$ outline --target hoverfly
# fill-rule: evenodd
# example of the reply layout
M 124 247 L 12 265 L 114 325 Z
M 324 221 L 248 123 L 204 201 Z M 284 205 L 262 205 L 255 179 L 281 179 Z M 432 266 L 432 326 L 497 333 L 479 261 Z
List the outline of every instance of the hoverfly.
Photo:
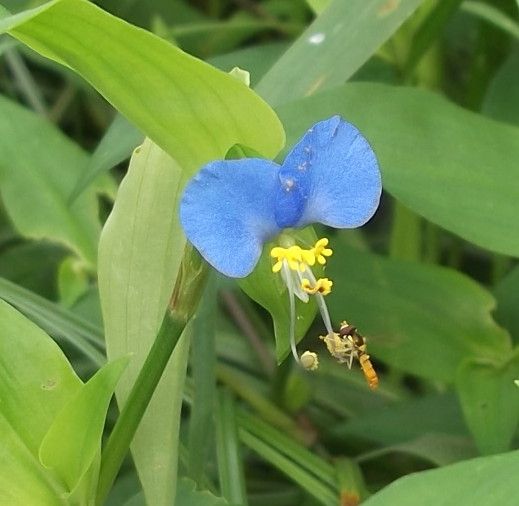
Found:
M 355 326 L 348 324 L 345 320 L 341 324 L 339 331 L 339 336 L 346 344 L 349 356 L 349 360 L 348 367 L 351 368 L 353 360 L 353 358 L 357 358 L 363 373 L 370 389 L 376 389 L 378 385 L 378 376 L 370 360 L 370 356 L 366 353 L 367 347 L 366 340 L 357 330 Z

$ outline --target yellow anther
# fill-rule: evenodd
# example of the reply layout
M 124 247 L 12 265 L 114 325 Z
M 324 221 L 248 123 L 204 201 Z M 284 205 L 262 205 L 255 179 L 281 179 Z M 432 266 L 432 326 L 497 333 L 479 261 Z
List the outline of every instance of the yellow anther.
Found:
M 315 263 L 315 255 L 312 249 L 309 250 L 301 249 L 301 254 L 303 261 L 306 265 L 313 266 Z
M 317 369 L 319 364 L 319 362 L 317 354 L 313 352 L 307 351 L 305 351 L 300 357 L 300 361 L 302 366 L 307 370 L 313 371 Z
M 327 248 L 328 242 L 329 242 L 327 238 L 322 238 L 317 241 L 312 249 L 310 250 L 314 256 L 317 262 L 322 265 L 326 264 L 326 257 L 332 256 L 333 252 L 332 248 Z
M 326 237 L 317 241 L 312 249 L 303 249 L 296 245 L 285 248 L 277 246 L 270 251 L 271 257 L 277 259 L 271 270 L 276 273 L 280 271 L 285 260 L 287 261 L 288 265 L 291 270 L 297 270 L 304 272 L 307 266 L 312 266 L 317 262 L 322 265 L 326 264 L 326 257 L 332 256 L 333 250 L 327 247 L 329 241 Z
M 318 292 L 323 295 L 327 295 L 331 292 L 331 288 L 333 284 L 333 282 L 327 278 L 319 278 L 314 286 L 308 279 L 303 279 L 301 284 L 301 288 L 307 293 L 311 294 L 315 294 Z
M 284 261 L 286 260 L 290 269 L 293 270 L 304 270 L 304 265 L 303 250 L 299 246 L 293 245 L 288 248 L 276 247 L 272 248 L 270 255 L 277 260 L 272 269 L 273 272 L 279 272 L 281 269 Z

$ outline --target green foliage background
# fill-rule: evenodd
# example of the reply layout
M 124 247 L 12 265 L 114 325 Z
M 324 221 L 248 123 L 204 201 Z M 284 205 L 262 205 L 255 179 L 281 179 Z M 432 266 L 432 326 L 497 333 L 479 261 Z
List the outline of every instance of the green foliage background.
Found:
M 513 0 L 153 0 L 117 1 L 55 0 L 47 3 L 3 0 L 0 12 L 0 348 L 0 505 L 226 505 L 240 506 L 327 505 L 516 505 L 518 494 L 519 351 L 518 201 L 519 197 L 519 4 Z M 270 260 L 265 253 L 256 272 L 241 283 L 211 275 L 195 317 L 184 330 L 132 442 L 131 451 L 110 491 L 105 463 L 112 457 L 103 442 L 119 416 L 111 397 L 115 390 L 119 410 L 125 406 L 157 333 L 175 285 L 186 241 L 178 222 L 178 203 L 184 184 L 205 162 L 225 157 L 233 146 L 279 161 L 311 123 L 339 113 L 365 133 L 380 160 L 385 194 L 376 217 L 360 231 L 332 231 L 317 227 L 296 232 L 303 242 L 327 235 L 335 252 L 325 272 L 335 283 L 328 300 L 334 323 L 350 320 L 368 337 L 369 352 L 380 377 L 379 390 L 369 391 L 360 372 L 327 360 L 317 336 L 323 332 L 312 305 L 301 306 L 297 329 L 301 349 L 318 350 L 322 361 L 316 374 L 305 373 L 288 360 L 288 315 L 286 295 L 270 273 Z M 236 65 L 251 72 L 251 89 L 227 73 Z

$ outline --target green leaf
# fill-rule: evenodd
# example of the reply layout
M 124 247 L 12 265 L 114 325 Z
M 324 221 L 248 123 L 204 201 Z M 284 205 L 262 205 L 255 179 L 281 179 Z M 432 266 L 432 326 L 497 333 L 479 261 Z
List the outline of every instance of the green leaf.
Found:
M 34 293 L 4 279 L 0 277 L 0 297 L 15 307 L 56 339 L 69 343 L 90 359 L 98 367 L 104 363 L 105 359 L 103 352 L 104 346 L 102 329 L 68 310 Z
M 120 186 L 113 210 L 103 230 L 99 248 L 99 287 L 103 312 L 108 356 L 111 360 L 132 353 L 133 359 L 116 390 L 118 402 L 123 405 L 158 331 L 168 302 L 171 296 L 185 242 L 178 219 L 178 200 L 181 187 L 181 168 L 171 157 L 147 139 L 133 154 L 128 172 Z M 189 341 L 186 337 L 175 359 L 170 361 L 158 386 L 134 439 L 132 451 L 147 500 L 150 504 L 161 506 L 167 503 L 169 494 L 174 493 L 175 481 L 177 434 L 172 429 L 178 418 L 181 401 L 179 397 L 182 388 L 185 365 L 181 360 L 188 348 Z
M 187 478 L 183 478 L 179 480 L 175 503 L 175 506 L 226 506 L 230 504 L 223 498 L 215 496 L 207 491 L 197 491 L 195 483 Z
M 496 287 L 494 293 L 498 303 L 495 317 L 510 333 L 515 342 L 519 342 L 519 313 L 517 309 L 519 306 L 519 267 L 516 267 L 504 278 L 500 282 Z
M 519 481 L 512 478 L 519 473 L 519 451 L 499 455 L 469 460 L 434 470 L 417 473 L 399 479 L 363 503 L 363 506 L 416 506 L 418 497 L 420 506 L 457 505 L 484 506 L 492 505 L 509 506 L 516 506 L 519 490 Z
M 38 460 L 38 450 L 45 435 L 51 426 L 56 415 L 81 388 L 82 384 L 59 348 L 46 334 L 5 302 L 0 301 L 0 401 L 2 408 L 0 412 L 0 470 L 0 503 L 20 506 L 34 503 L 34 499 L 38 497 L 38 504 L 42 506 L 53 506 L 57 504 L 57 494 L 65 492 L 63 486 L 52 473 L 45 470 Z
M 363 463 L 370 460 L 394 453 L 401 453 L 414 456 L 424 460 L 426 460 L 439 467 L 478 456 L 476 449 L 470 438 L 442 434 L 426 433 L 412 440 L 398 444 L 371 451 L 357 457 L 357 461 Z
M 332 315 L 332 321 L 340 322 L 343 318 L 359 327 L 360 332 L 368 336 L 368 346 L 374 356 L 402 370 L 423 377 L 443 381 L 453 381 L 459 364 L 468 356 L 500 359 L 510 351 L 510 340 L 505 331 L 497 326 L 490 316 L 495 304 L 491 295 L 469 278 L 449 269 L 408 262 L 392 260 L 363 252 L 356 252 L 335 240 L 334 254 L 329 263 L 327 274 L 335 281 L 332 294 L 326 298 Z
M 193 340 L 190 364 L 193 381 L 193 400 L 190 411 L 188 442 L 188 451 L 189 457 L 188 472 L 190 477 L 198 483 L 200 483 L 206 469 L 208 457 L 213 446 L 214 438 L 213 434 L 216 387 L 215 368 L 216 364 L 215 343 L 215 321 L 217 290 L 216 281 L 213 275 L 209 280 L 195 318 L 192 323 L 193 333 L 197 338 Z
M 218 393 L 218 398 L 216 414 L 216 435 L 219 482 L 222 495 L 230 502 L 242 504 L 247 504 L 247 499 L 245 483 L 243 460 L 240 443 L 238 439 L 238 430 L 234 400 L 231 392 L 222 389 Z
M 97 243 L 100 230 L 97 201 L 94 188 L 83 194 L 73 205 L 68 205 L 68 197 L 88 160 L 87 156 L 79 147 L 64 136 L 54 125 L 32 112 L 0 96 L 0 193 L 7 211 L 17 230 L 24 236 L 39 239 L 51 239 L 65 244 L 91 265 L 96 263 Z
M 94 181 L 99 174 L 112 168 L 119 163 L 129 158 L 132 152 L 143 140 L 143 135 L 130 123 L 122 115 L 117 115 L 106 131 L 91 157 L 87 166 L 82 175 L 76 184 L 69 199 L 72 202 Z
M 358 504 L 362 498 L 363 499 L 370 495 L 366 487 L 362 472 L 356 458 L 341 457 L 335 461 L 335 471 L 337 475 L 337 479 L 339 486 L 341 500 L 341 504 Z
M 0 257 L 0 276 L 7 278 L 11 281 L 48 299 L 55 299 L 57 295 L 55 280 L 59 265 L 67 254 L 66 250 L 61 246 L 45 241 L 20 241 L 15 239 L 6 242 L 5 246 L 1 246 Z
M 517 220 L 516 206 L 519 189 L 519 180 L 516 176 L 519 153 L 519 129 L 490 120 L 453 104 L 441 97 L 425 90 L 368 83 L 352 83 L 282 107 L 278 111 L 287 130 L 289 147 L 314 122 L 338 113 L 358 127 L 368 139 L 378 156 L 382 171 L 384 188 L 411 210 L 470 241 L 492 251 L 519 256 L 519 234 L 510 233 L 510 224 Z M 460 195 L 463 199 L 463 206 L 459 205 Z
M 412 44 L 409 44 L 409 48 L 404 67 L 405 75 L 411 75 L 419 62 L 431 46 L 442 34 L 446 24 L 452 16 L 458 9 L 463 0 L 444 0 L 441 2 L 424 2 L 424 9 L 428 13 L 423 18 L 419 26 L 416 27 L 412 36 Z
M 279 452 L 299 465 L 304 469 L 318 478 L 321 482 L 326 484 L 333 489 L 337 488 L 338 484 L 334 471 L 334 467 L 321 457 L 317 455 L 294 439 L 294 434 L 288 435 L 285 434 L 266 422 L 244 410 L 238 411 L 238 420 L 240 427 L 244 429 L 252 435 L 267 442 L 277 448 Z
M 319 504 L 326 506 L 336 506 L 338 502 L 338 492 L 332 489 L 326 484 L 323 483 L 310 472 L 305 469 L 299 462 L 293 461 L 282 453 L 278 448 L 274 446 L 246 430 L 240 429 L 240 438 L 242 442 L 261 457 L 288 477 L 316 499 Z
M 486 454 L 503 452 L 509 449 L 512 438 L 516 431 L 519 419 L 519 391 L 513 380 L 519 379 L 519 353 L 515 352 L 504 364 L 500 365 L 487 361 L 472 359 L 463 363 L 457 377 L 457 387 L 465 417 L 481 453 Z
M 405 19 L 421 4 L 423 0 L 410 0 L 403 2 L 372 0 L 334 0 L 276 63 L 260 82 L 256 90 L 272 104 L 276 106 L 341 84 L 351 77 L 398 28 Z
M 462 10 L 477 17 L 478 18 L 487 22 L 502 30 L 516 39 L 519 39 L 519 23 L 518 23 L 496 7 L 479 1 L 465 1 L 462 6 Z
M 487 115 L 497 120 L 507 122 L 515 125 L 519 125 L 519 88 L 516 84 L 519 71 L 519 49 L 516 48 L 505 61 L 490 83 L 482 107 L 482 112 Z
M 315 14 L 319 14 L 321 13 L 328 7 L 331 2 L 331 0 L 307 0 L 307 3 L 314 12 Z
M 290 351 L 289 333 L 290 319 L 289 302 L 287 289 L 281 280 L 280 274 L 272 273 L 272 267 L 273 263 L 270 254 L 270 249 L 278 244 L 269 243 L 264 246 L 263 252 L 257 265 L 252 273 L 245 278 L 238 280 L 238 284 L 245 293 L 268 311 L 273 319 L 276 347 L 276 356 L 279 363 L 285 359 Z M 296 341 L 301 340 L 310 326 L 317 312 L 317 308 L 312 298 L 306 304 L 296 298 L 296 312 L 297 316 L 295 329 Z M 298 244 L 314 246 L 317 238 L 312 226 L 304 229 L 293 231 L 292 235 Z
M 101 440 L 108 406 L 116 385 L 128 363 L 129 359 L 125 357 L 106 365 L 95 374 L 59 412 L 42 441 L 39 451 L 39 457 L 42 464 L 56 473 L 67 487 L 68 491 L 72 492 L 90 467 L 95 457 L 100 454 L 101 446 Z
M 304 25 L 294 22 L 277 19 L 273 16 L 252 16 L 244 10 L 236 12 L 226 19 L 217 21 L 207 20 L 174 25 L 171 29 L 164 30 L 164 38 L 172 38 L 179 42 L 179 46 L 191 53 L 196 55 L 221 54 L 243 44 L 243 42 L 254 37 L 259 38 L 260 32 L 270 32 L 275 31 L 286 36 L 297 35 L 301 32 Z
M 86 79 L 111 103 L 148 136 L 176 159 L 185 170 L 193 171 L 205 162 L 223 157 L 230 146 L 237 143 L 247 144 L 268 157 L 274 156 L 283 145 L 284 136 L 282 127 L 273 111 L 251 90 L 233 78 L 190 56 L 162 39 L 106 13 L 87 0 L 54 0 L 37 8 L 0 20 L 0 32 L 7 32 L 43 55 L 69 67 Z M 103 47 L 102 53 L 91 49 L 96 47 Z
M 382 407 L 377 407 L 339 424 L 331 430 L 333 437 L 343 441 L 358 438 L 385 446 L 399 445 L 419 438 L 426 434 L 442 434 L 459 437 L 468 435 L 461 410 L 454 393 L 430 395 L 416 399 L 407 400 Z
M 79 297 L 87 291 L 89 286 L 88 274 L 85 270 L 85 266 L 76 258 L 69 256 L 62 261 L 59 267 L 58 276 L 58 285 L 60 301 L 65 307 L 70 307 L 77 301 Z

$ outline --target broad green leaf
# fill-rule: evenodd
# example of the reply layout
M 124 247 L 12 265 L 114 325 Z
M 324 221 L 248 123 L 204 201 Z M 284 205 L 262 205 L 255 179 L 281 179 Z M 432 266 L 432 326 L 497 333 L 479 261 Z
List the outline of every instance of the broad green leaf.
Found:
M 279 363 L 285 359 L 290 351 L 289 333 L 290 317 L 288 293 L 279 273 L 272 273 L 273 260 L 270 256 L 270 249 L 278 244 L 267 243 L 264 248 L 258 264 L 250 275 L 238 281 L 239 286 L 245 293 L 268 311 L 272 317 L 274 328 L 274 335 L 276 343 L 276 356 Z M 301 340 L 310 326 L 317 312 L 317 307 L 311 297 L 309 303 L 304 303 L 296 298 L 296 312 L 297 316 L 295 329 L 296 341 Z M 292 234 L 298 244 L 313 246 L 318 239 L 312 227 L 296 231 Z
M 64 483 L 69 492 L 73 492 L 79 482 L 90 467 L 95 457 L 100 455 L 101 447 L 101 440 L 108 406 L 118 380 L 126 367 L 129 359 L 124 357 L 106 365 L 95 374 L 63 408 L 57 415 L 42 441 L 39 451 L 39 457 L 41 462 L 45 467 L 54 471 Z
M 96 194 L 93 188 L 86 192 L 74 204 L 68 205 L 68 197 L 88 160 L 87 156 L 79 147 L 64 136 L 54 125 L 32 112 L 0 96 L 0 193 L 9 216 L 19 233 L 27 237 L 39 239 L 50 239 L 65 244 L 91 265 L 95 265 L 97 242 L 100 230 Z
M 439 467 L 470 458 L 473 458 L 479 455 L 473 443 L 469 437 L 463 437 L 444 434 L 427 433 L 412 440 L 391 446 L 384 447 L 377 450 L 370 451 L 365 454 L 358 456 L 357 459 L 361 463 L 395 453 L 401 453 L 414 456 L 421 459 L 426 460 Z
M 8 304 L 0 300 L 0 403 L 2 407 L 0 414 L 0 470 L 0 504 L 23 506 L 34 503 L 34 499 L 38 498 L 38 506 L 54 506 L 58 503 L 56 494 L 66 492 L 63 486 L 56 477 L 41 465 L 38 456 L 39 447 L 45 435 L 51 426 L 56 415 L 81 388 L 82 384 L 59 348 L 46 334 Z
M 513 478 L 519 473 L 519 451 L 499 455 L 469 460 L 434 470 L 417 473 L 401 478 L 379 492 L 363 503 L 363 506 L 416 506 L 418 502 L 422 506 L 455 505 L 486 506 L 490 505 L 509 506 L 515 506 L 519 495 L 519 481 Z
M 490 83 L 482 105 L 482 112 L 486 115 L 498 120 L 510 123 L 515 125 L 519 125 L 519 87 L 516 86 L 519 73 L 519 48 L 516 48 L 505 61 Z
M 117 115 L 105 133 L 92 155 L 87 166 L 79 180 L 75 186 L 70 197 L 70 201 L 73 202 L 96 178 L 101 172 L 106 171 L 130 157 L 132 152 L 143 140 L 143 135 L 130 123 L 122 115 Z
M 99 286 L 104 319 L 108 358 L 113 359 L 132 353 L 133 359 L 116 390 L 118 402 L 123 405 L 160 326 L 168 302 L 171 296 L 185 242 L 178 219 L 178 200 L 181 187 L 181 168 L 171 157 L 147 139 L 133 154 L 128 172 L 120 186 L 113 210 L 104 227 L 99 246 Z M 132 449 L 148 503 L 159 506 L 165 505 L 175 486 L 176 453 L 177 435 L 172 429 L 178 421 L 180 402 L 176 395 L 182 390 L 184 365 L 181 360 L 185 355 L 189 342 L 186 337 L 175 358 L 168 365 L 136 434 Z
M 268 157 L 274 156 L 283 145 L 284 136 L 282 127 L 272 110 L 252 91 L 231 77 L 192 57 L 157 36 L 129 24 L 105 12 L 86 0 L 54 0 L 34 9 L 0 20 L 0 33 L 7 32 L 48 58 L 68 66 L 87 80 L 110 102 L 143 132 L 175 158 L 185 170 L 193 171 L 207 161 L 223 157 L 230 146 L 237 143 L 247 144 Z M 102 52 L 91 50 L 102 46 Z
M 293 100 L 313 94 L 343 83 L 354 74 L 397 29 L 406 18 L 421 4 L 423 0 L 410 0 L 403 2 L 389 0 L 334 0 L 276 63 L 260 82 L 256 88 L 259 94 L 268 100 L 270 104 L 277 106 Z
M 457 387 L 465 417 L 481 453 L 486 454 L 502 452 L 508 450 L 519 421 L 519 391 L 513 380 L 519 379 L 519 353 L 514 353 L 504 364 L 497 364 L 487 361 L 472 359 L 463 363 L 457 376 Z
M 453 381 L 458 367 L 462 360 L 470 356 L 501 360 L 510 350 L 510 340 L 505 331 L 497 326 L 490 316 L 495 304 L 491 295 L 469 278 L 446 268 L 388 259 L 363 252 L 358 252 L 344 246 L 337 239 L 326 273 L 334 282 L 332 293 L 327 298 L 333 321 L 339 323 L 343 318 L 359 327 L 360 332 L 368 336 L 368 345 L 373 355 L 402 370 L 422 377 L 445 381 Z
M 186 478 L 179 480 L 175 503 L 175 506 L 226 506 L 230 504 L 225 499 L 218 497 L 207 491 L 196 491 L 196 485 L 193 481 Z M 238 506 L 237 504 L 232 506 Z
M 517 219 L 517 196 L 519 192 L 519 179 L 516 175 L 519 156 L 519 128 L 499 123 L 454 105 L 440 96 L 424 90 L 367 83 L 352 83 L 282 107 L 278 111 L 287 130 L 289 147 L 314 122 L 338 113 L 359 127 L 374 148 L 381 164 L 384 188 L 414 212 L 476 244 L 496 252 L 519 256 L 519 234 L 511 233 L 510 227 Z
M 515 342 L 519 342 L 519 313 L 517 309 L 519 306 L 519 267 L 516 267 L 504 278 L 500 282 L 496 287 L 494 293 L 497 300 L 496 318 L 498 322 L 507 328 Z
M 421 437 L 425 434 L 443 434 L 455 437 L 468 436 L 460 407 L 454 394 L 449 393 L 431 395 L 399 402 L 383 407 L 377 407 L 339 424 L 330 431 L 334 438 L 343 441 L 358 438 L 376 443 L 385 447 L 403 444 Z

